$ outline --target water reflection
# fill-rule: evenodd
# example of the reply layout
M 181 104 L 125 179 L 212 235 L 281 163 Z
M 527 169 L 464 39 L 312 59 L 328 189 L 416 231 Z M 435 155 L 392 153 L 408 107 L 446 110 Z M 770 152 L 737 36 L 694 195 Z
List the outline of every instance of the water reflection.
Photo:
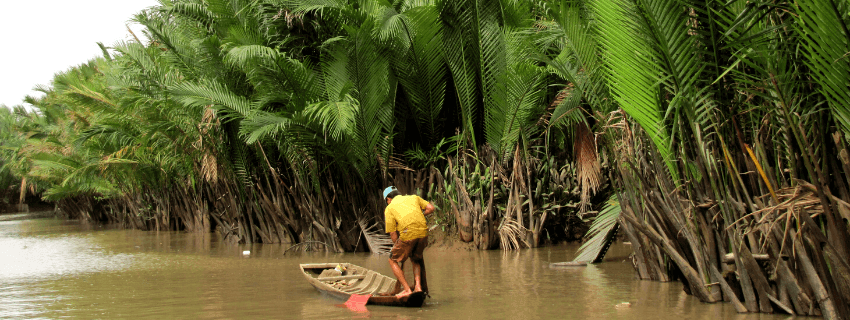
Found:
M 371 318 L 386 319 L 465 319 L 472 318 L 505 319 L 593 318 L 612 319 L 655 318 L 663 319 L 766 318 L 786 318 L 767 315 L 737 315 L 728 304 L 703 304 L 684 294 L 679 283 L 636 282 L 630 262 L 623 262 L 631 250 L 625 245 L 613 246 L 606 263 L 580 268 L 550 269 L 549 263 L 571 260 L 577 246 L 560 246 L 504 253 L 500 251 L 456 251 L 434 248 L 426 250 L 429 284 L 432 296 L 421 309 L 368 306 L 366 312 L 359 313 L 340 306 L 343 302 L 321 295 L 304 280 L 298 268 L 298 263 L 349 262 L 390 275 L 387 257 L 361 253 L 347 254 L 286 252 L 288 245 L 231 245 L 222 243 L 215 234 L 195 234 L 120 230 L 50 219 L 0 222 L 0 318 L 188 318 L 211 319 L 234 318 L 331 319 Z M 412 277 L 408 263 L 407 274 Z
M 75 234 L 58 237 L 53 234 L 42 234 L 31 231 L 41 223 L 30 221 L 17 222 L 25 231 L 17 235 L 7 231 L 0 233 L 0 256 L 4 260 L 0 280 L 9 283 L 21 281 L 28 282 L 85 273 L 105 272 L 132 267 L 134 261 L 129 254 L 116 252 L 109 248 L 105 248 L 92 241 L 92 237 L 84 234 Z M 5 222 L 0 228 L 2 230 L 15 227 L 16 223 Z

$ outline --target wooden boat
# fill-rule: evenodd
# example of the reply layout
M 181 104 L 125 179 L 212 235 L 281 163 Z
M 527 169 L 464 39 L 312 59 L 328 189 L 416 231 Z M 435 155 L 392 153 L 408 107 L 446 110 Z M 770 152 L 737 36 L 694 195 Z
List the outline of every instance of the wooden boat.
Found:
M 393 295 L 380 295 L 384 293 L 390 293 L 396 288 L 396 279 L 383 275 L 372 270 L 348 263 L 319 263 L 317 264 L 300 264 L 301 269 L 308 282 L 321 292 L 342 300 L 348 300 L 352 294 L 365 295 L 371 295 L 368 300 L 367 305 L 379 305 L 413 307 L 422 307 L 426 296 L 425 292 L 416 292 L 400 298 Z M 338 266 L 342 266 L 345 270 L 341 272 L 334 270 Z

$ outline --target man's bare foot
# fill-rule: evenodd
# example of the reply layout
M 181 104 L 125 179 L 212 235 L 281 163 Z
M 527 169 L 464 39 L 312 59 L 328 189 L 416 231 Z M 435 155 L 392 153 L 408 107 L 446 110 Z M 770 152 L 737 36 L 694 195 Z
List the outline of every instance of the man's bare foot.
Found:
M 396 297 L 401 298 L 409 295 L 412 294 L 411 290 L 408 288 L 397 294 L 396 293 Z

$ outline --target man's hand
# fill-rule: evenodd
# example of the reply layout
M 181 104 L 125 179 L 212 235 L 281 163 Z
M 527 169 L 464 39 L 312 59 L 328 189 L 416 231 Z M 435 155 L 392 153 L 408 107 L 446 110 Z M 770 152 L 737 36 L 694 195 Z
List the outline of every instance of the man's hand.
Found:
M 390 235 L 391 239 L 394 244 L 398 241 L 399 235 L 398 231 L 393 231 L 395 232 L 391 232 Z
M 423 212 L 424 215 L 426 216 L 432 213 L 435 209 L 435 207 L 430 203 L 428 203 L 428 204 Z

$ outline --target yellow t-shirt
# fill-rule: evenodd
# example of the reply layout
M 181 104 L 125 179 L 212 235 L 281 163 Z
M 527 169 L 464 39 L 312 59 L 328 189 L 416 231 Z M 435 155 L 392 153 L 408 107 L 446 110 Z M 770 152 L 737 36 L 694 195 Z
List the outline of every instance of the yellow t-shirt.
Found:
M 400 239 L 406 241 L 421 238 L 427 236 L 427 222 L 422 212 L 426 207 L 430 203 L 416 195 L 398 196 L 394 197 L 385 210 L 386 232 L 390 233 L 395 231 L 399 231 Z

